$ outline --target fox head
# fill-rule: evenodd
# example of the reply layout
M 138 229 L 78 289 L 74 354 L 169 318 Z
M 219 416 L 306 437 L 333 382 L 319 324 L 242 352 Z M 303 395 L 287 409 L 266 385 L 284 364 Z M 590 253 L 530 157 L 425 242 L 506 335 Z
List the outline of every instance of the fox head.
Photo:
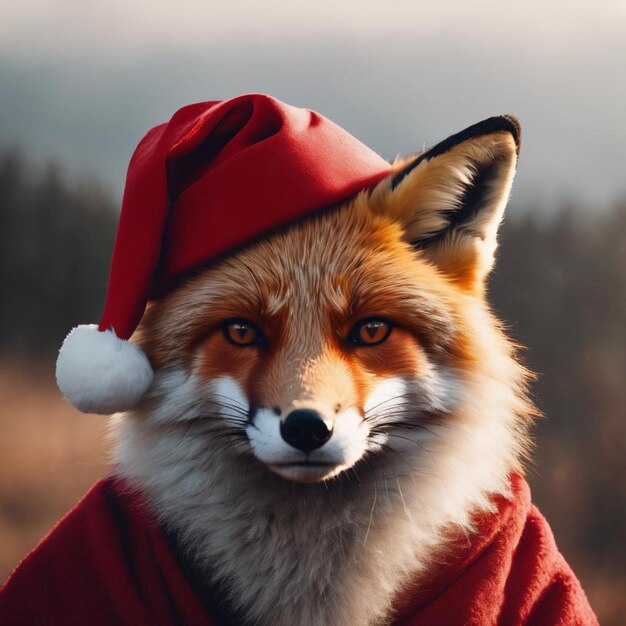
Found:
M 188 479 L 198 486 L 218 469 L 225 476 L 250 474 L 269 485 L 276 477 L 294 483 L 339 482 L 378 472 L 385 474 L 451 468 L 454 483 L 461 486 L 479 472 L 484 490 L 501 486 L 510 471 L 519 469 L 531 407 L 524 394 L 526 374 L 485 301 L 485 282 L 493 264 L 497 232 L 511 188 L 519 146 L 519 127 L 514 119 L 502 116 L 479 123 L 424 152 L 396 162 L 390 175 L 371 190 L 364 190 L 349 201 L 266 236 L 201 271 L 149 307 L 135 338 L 153 365 L 157 378 L 142 407 L 121 419 L 117 461 L 149 483 L 166 476 L 179 486 Z

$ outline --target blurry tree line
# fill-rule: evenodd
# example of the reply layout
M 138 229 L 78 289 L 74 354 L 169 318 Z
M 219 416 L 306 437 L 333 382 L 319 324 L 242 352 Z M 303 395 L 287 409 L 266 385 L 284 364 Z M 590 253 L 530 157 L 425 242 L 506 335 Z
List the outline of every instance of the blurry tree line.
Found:
M 539 375 L 532 389 L 537 403 L 545 415 L 534 430 L 538 444 L 529 477 L 537 503 L 553 525 L 560 547 L 578 573 L 584 568 L 600 587 L 621 589 L 621 613 L 601 623 L 622 623 L 626 609 L 626 414 L 626 200 L 622 200 L 609 213 L 597 214 L 592 207 L 568 206 L 548 221 L 537 216 L 536 210 L 508 220 L 501 230 L 499 257 L 491 284 L 491 301 L 510 334 L 526 348 L 522 354 L 526 365 Z
M 43 168 L 36 169 L 17 148 L 0 154 L 0 287 L 2 291 L 0 313 L 0 353 L 47 357 L 54 353 L 71 327 L 78 323 L 97 322 L 103 305 L 110 257 L 116 225 L 117 212 L 109 196 L 94 182 L 71 185 L 65 180 L 58 166 L 52 163 Z
M 535 210 L 508 216 L 501 232 L 499 258 L 490 287 L 491 301 L 513 337 L 529 348 L 522 353 L 527 365 L 539 375 L 533 392 L 546 416 L 536 428 L 539 445 L 529 473 L 537 503 L 553 525 L 561 548 L 576 570 L 604 590 L 610 583 L 626 589 L 626 400 L 626 200 L 606 214 L 596 214 L 593 207 L 569 207 L 548 219 Z M 95 183 L 69 184 L 55 165 L 37 170 L 15 149 L 0 155 L 0 283 L 2 290 L 0 313 L 0 354 L 52 360 L 66 333 L 75 323 L 97 322 L 102 309 L 118 209 Z

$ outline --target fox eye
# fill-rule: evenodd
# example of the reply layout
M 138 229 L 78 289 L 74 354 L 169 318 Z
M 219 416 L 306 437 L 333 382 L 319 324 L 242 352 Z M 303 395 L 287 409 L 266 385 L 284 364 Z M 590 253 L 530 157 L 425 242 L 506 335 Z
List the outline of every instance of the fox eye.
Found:
M 262 340 L 262 334 L 258 327 L 253 323 L 246 320 L 227 320 L 222 327 L 223 334 L 228 342 L 234 345 L 242 347 L 254 345 L 258 345 Z
M 356 324 L 350 334 L 350 341 L 354 344 L 362 346 L 374 346 L 382 343 L 389 337 L 392 327 L 390 323 L 380 319 L 364 320 Z

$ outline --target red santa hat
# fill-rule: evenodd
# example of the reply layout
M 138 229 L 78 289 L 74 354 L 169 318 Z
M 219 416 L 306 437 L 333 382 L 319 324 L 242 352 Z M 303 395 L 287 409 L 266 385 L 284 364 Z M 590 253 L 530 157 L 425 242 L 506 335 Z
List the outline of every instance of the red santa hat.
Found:
M 108 414 L 133 408 L 152 383 L 153 372 L 146 355 L 128 340 L 140 322 L 148 299 L 165 291 L 179 277 L 278 227 L 335 204 L 378 182 L 391 171 L 387 162 L 340 127 L 313 111 L 293 107 L 265 95 L 251 94 L 220 102 L 203 102 L 179 109 L 168 123 L 152 128 L 139 144 L 130 162 L 110 272 L 106 301 L 100 325 L 79 325 L 68 334 L 60 350 L 56 370 L 57 382 L 64 396 L 82 412 Z

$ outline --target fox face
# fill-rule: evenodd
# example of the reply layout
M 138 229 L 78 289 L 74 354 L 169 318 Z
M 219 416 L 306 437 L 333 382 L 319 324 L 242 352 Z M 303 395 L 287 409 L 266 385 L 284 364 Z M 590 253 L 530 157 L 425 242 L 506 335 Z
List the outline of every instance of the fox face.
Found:
M 419 455 L 424 441 L 436 435 L 465 392 L 467 377 L 480 368 L 480 359 L 487 357 L 474 325 L 486 275 L 492 263 L 497 228 L 509 191 L 515 164 L 516 145 L 510 133 L 501 131 L 468 139 L 442 155 L 415 163 L 416 157 L 398 162 L 392 175 L 371 193 L 360 193 L 353 201 L 278 232 L 205 270 L 149 309 L 140 332 L 140 344 L 158 369 L 180 367 L 193 383 L 180 408 L 164 405 L 188 425 L 211 422 L 224 443 L 232 437 L 234 454 L 252 456 L 282 478 L 300 482 L 324 481 L 355 466 L 358 462 L 388 451 Z
M 311 219 L 254 246 L 204 272 L 150 312 L 147 324 L 156 324 L 156 332 L 146 333 L 146 349 L 164 364 L 178 360 L 191 372 L 196 385 L 195 400 L 201 404 L 184 418 L 195 422 L 215 418 L 225 432 L 239 433 L 240 455 L 250 454 L 282 478 L 304 482 L 325 480 L 354 466 L 364 455 L 385 449 L 398 429 L 398 440 L 408 421 L 414 423 L 417 439 L 426 433 L 429 420 L 453 407 L 461 383 L 456 373 L 462 356 L 454 341 L 459 329 L 449 288 L 431 265 L 416 257 L 398 226 L 386 217 L 373 215 L 364 197 L 354 204 Z
M 450 138 L 427 152 L 396 162 L 388 178 L 344 203 L 267 236 L 208 267 L 150 305 L 134 338 L 150 359 L 156 374 L 152 389 L 137 410 L 118 418 L 115 462 L 119 473 L 148 493 L 163 520 L 183 536 L 185 544 L 227 592 L 233 604 L 254 623 L 378 623 L 407 573 L 426 566 L 451 524 L 470 529 L 472 511 L 490 508 L 489 494 L 506 493 L 510 471 L 519 471 L 528 444 L 527 429 L 535 410 L 525 394 L 527 374 L 486 303 L 485 282 L 494 261 L 496 238 L 516 167 L 519 129 L 509 118 L 490 119 Z M 290 600 L 280 605 L 272 588 Z M 310 588 L 311 572 L 316 572 L 315 593 Z M 371 545 L 372 559 L 360 554 Z M 401 547 L 390 539 L 403 536 Z

